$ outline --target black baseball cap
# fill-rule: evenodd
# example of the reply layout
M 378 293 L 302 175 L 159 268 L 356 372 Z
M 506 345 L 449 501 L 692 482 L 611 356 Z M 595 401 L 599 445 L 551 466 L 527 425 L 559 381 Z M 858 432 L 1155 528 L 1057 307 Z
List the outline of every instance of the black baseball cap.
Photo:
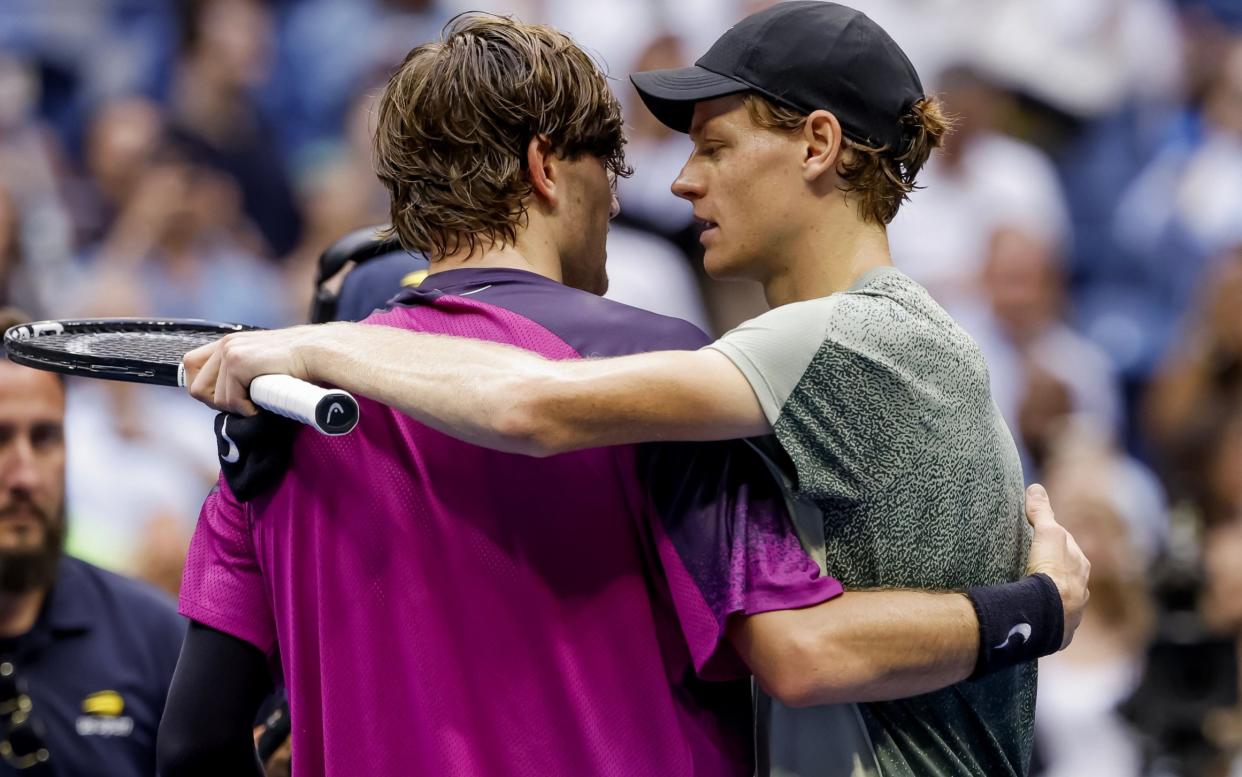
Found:
M 794 0 L 776 5 L 747 17 L 724 33 L 692 67 L 635 73 L 630 77 L 647 107 L 662 123 L 680 132 L 689 132 L 695 102 L 753 90 L 777 103 L 809 114 L 818 109 L 830 110 L 840 121 L 844 135 L 857 142 L 900 150 L 904 145 L 901 119 L 924 94 L 921 81 L 906 55 L 885 31 L 862 12 L 835 3 L 816 0 Z

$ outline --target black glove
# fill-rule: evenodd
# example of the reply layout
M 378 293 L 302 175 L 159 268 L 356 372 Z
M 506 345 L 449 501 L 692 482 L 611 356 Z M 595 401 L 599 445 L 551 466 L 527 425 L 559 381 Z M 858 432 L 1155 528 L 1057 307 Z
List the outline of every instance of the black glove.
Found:
M 214 421 L 219 455 L 224 476 L 233 493 L 239 501 L 245 502 L 261 494 L 279 482 L 287 467 L 294 438 L 301 425 L 297 422 L 266 411 L 261 411 L 253 416 L 242 416 L 226 413 L 219 413 Z

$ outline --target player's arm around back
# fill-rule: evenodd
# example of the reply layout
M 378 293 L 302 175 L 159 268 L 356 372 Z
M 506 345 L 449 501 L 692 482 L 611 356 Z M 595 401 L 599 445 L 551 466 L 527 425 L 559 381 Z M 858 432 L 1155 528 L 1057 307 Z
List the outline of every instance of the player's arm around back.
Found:
M 1040 485 L 1027 490 L 1026 512 L 1034 531 L 1026 579 L 1010 584 L 976 589 L 963 593 L 898 590 L 850 592 L 810 607 L 733 617 L 729 629 L 729 639 L 766 692 L 791 707 L 852 702 L 884 701 L 927 693 L 1063 649 L 1070 643 L 1087 605 L 1090 564 L 1070 534 L 1056 522 L 1046 493 Z M 1022 640 L 1012 639 L 1015 623 L 1026 627 Z M 1048 585 L 1033 575 L 1047 576 Z
M 189 353 L 185 359 L 193 396 L 209 404 L 231 412 L 254 413 L 246 391 L 251 379 L 261 374 L 280 373 L 335 386 L 393 407 L 436 429 L 472 443 L 509 452 L 541 456 L 590 447 L 659 440 L 719 440 L 770 433 L 770 426 L 746 378 L 726 357 L 713 350 L 657 352 L 617 358 L 553 361 L 512 346 L 361 324 L 341 323 L 234 335 Z

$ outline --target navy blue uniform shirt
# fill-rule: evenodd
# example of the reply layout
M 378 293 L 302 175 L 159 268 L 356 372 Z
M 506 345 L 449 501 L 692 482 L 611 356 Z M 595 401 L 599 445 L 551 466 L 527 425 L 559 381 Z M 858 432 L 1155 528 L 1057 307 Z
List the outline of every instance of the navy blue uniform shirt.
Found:
M 336 320 L 360 321 L 376 309 L 387 307 L 387 303 L 405 287 L 417 286 L 427 276 L 428 262 L 421 256 L 401 251 L 379 257 L 358 265 L 346 275 L 339 292 L 336 315 Z
M 32 717 L 40 722 L 56 777 L 154 777 L 156 733 L 185 631 L 185 622 L 176 612 L 173 600 L 155 589 L 65 555 L 60 562 L 58 576 L 33 630 L 20 637 L 0 640 L 0 653 L 14 665 L 17 677 L 23 679 L 33 703 Z M 0 776 L 23 775 L 0 758 Z

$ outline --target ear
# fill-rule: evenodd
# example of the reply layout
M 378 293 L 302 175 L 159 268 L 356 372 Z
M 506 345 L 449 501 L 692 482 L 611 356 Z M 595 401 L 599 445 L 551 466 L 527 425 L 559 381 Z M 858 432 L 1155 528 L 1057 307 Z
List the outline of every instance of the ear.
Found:
M 834 172 L 841 153 L 843 136 L 839 122 L 835 115 L 825 110 L 816 110 L 806 118 L 802 132 L 805 145 L 805 154 L 802 170 L 804 180 L 811 183 L 826 174 Z
M 547 204 L 554 207 L 557 203 L 557 186 L 558 172 L 555 168 L 555 158 L 550 141 L 546 136 L 538 135 L 531 139 L 528 144 L 526 156 L 528 174 L 532 187 L 532 193 Z

